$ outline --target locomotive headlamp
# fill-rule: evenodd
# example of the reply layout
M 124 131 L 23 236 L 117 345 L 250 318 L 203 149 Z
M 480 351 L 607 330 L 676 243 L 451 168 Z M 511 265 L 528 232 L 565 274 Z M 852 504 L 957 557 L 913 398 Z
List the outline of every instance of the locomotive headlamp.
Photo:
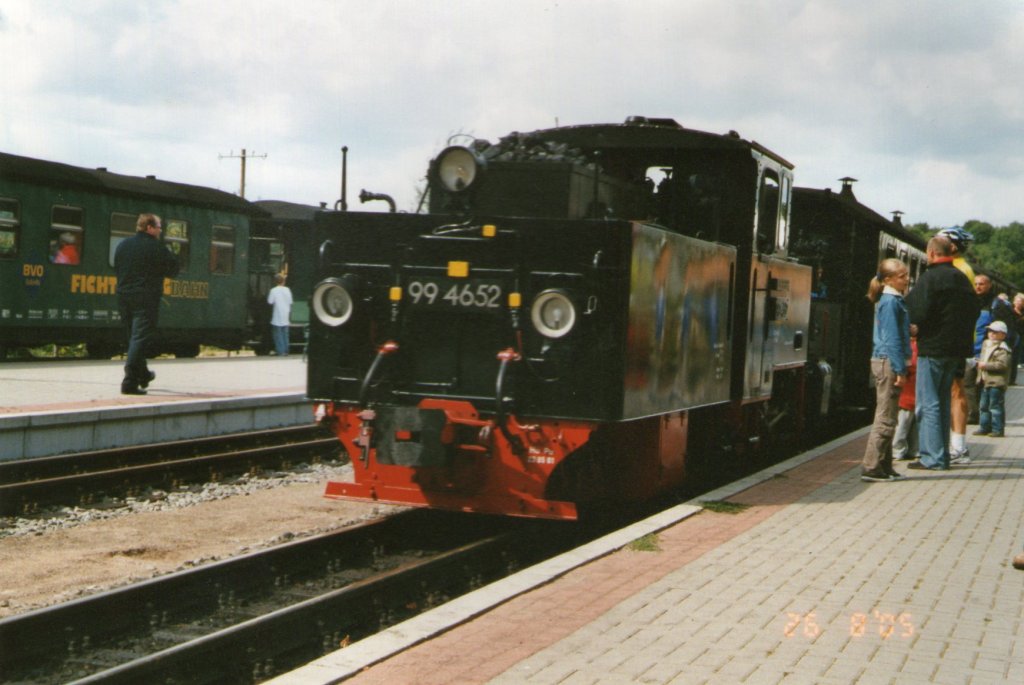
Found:
M 342 325 L 351 318 L 354 307 L 354 302 L 351 294 L 342 281 L 332 278 L 319 283 L 314 290 L 312 296 L 312 305 L 317 318 L 322 323 L 328 326 L 334 327 Z
M 479 174 L 483 166 L 483 161 L 467 148 L 460 146 L 452 146 L 442 151 L 438 156 L 436 162 L 436 170 L 437 178 L 446 190 L 453 192 L 461 192 L 470 187 Z
M 535 299 L 531 308 L 531 319 L 536 329 L 543 335 L 550 338 L 559 338 L 564 336 L 572 330 L 576 321 L 576 309 L 569 297 L 564 292 L 557 290 L 546 290 L 539 294 Z

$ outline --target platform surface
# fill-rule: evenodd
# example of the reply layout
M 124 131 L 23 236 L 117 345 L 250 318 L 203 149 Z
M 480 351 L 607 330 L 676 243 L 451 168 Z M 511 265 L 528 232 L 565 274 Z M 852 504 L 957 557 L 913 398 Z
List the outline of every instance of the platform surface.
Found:
M 125 395 L 119 393 L 124 361 L 69 360 L 42 362 L 7 362 L 0 365 L 0 460 L 24 459 L 67 453 L 138 445 L 311 423 L 313 419 L 312 405 L 305 397 L 306 365 L 300 354 L 283 358 L 246 356 L 187 359 L 156 359 L 149 366 L 157 375 L 145 396 Z
M 124 406 L 288 392 L 304 393 L 306 384 L 306 365 L 300 354 L 283 357 L 238 356 L 188 359 L 152 359 L 148 365 L 157 375 L 145 396 L 120 395 L 120 385 L 123 375 L 123 360 L 68 360 L 45 362 L 5 362 L 0 365 L 0 415 L 57 410 Z
M 902 482 L 864 483 L 859 478 L 865 430 L 701 498 L 749 505 L 738 513 L 715 513 L 694 502 L 678 506 L 676 512 L 576 555 L 529 569 L 325 657 L 271 682 L 277 683 L 438 684 L 479 683 L 557 685 L 608 685 L 624 683 L 797 683 L 818 684 L 933 683 L 957 685 L 1024 683 L 1024 571 L 1014 570 L 1009 561 L 1024 548 L 1024 389 L 1013 387 L 1007 392 L 1007 438 L 970 437 L 973 463 L 944 472 L 912 471 Z M 656 551 L 628 543 L 646 532 Z

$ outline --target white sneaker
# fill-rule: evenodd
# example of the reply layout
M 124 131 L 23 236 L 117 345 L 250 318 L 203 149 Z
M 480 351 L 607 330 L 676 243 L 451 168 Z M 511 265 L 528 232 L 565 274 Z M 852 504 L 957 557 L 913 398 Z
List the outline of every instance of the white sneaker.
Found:
M 958 465 L 967 465 L 971 463 L 971 459 L 968 453 L 964 452 L 959 456 L 951 456 L 950 463 Z

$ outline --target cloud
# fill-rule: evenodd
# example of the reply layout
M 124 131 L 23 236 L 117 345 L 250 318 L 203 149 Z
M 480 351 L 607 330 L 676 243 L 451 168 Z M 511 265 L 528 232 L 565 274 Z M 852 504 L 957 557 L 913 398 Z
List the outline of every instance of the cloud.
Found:
M 239 161 L 219 157 L 244 148 L 268 156 L 248 164 L 248 196 L 332 204 L 340 192 L 340 147 L 350 146 L 350 185 L 394 194 L 403 208 L 412 208 L 428 159 L 457 131 L 494 140 L 510 131 L 623 119 L 630 114 L 674 117 L 686 126 L 723 132 L 734 128 L 796 163 L 798 184 L 821 187 L 848 173 L 862 179 L 857 196 L 908 212 L 906 220 L 948 224 L 979 213 L 997 225 L 1024 217 L 1024 203 L 1004 190 L 1020 183 L 1024 102 L 1024 9 L 1014 0 L 973 3 L 930 1 L 753 0 L 745 3 L 601 0 L 587 2 L 464 0 L 436 3 L 402 0 L 378 3 L 325 0 L 163 0 L 154 2 L 6 0 L 0 15 L 0 51 L 20 58 L 0 65 L 6 100 L 0 124 L 0 150 L 237 190 Z

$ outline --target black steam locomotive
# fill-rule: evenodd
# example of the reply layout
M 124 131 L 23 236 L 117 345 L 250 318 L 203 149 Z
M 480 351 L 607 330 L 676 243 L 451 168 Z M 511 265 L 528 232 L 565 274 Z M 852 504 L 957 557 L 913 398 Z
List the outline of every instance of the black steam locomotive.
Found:
M 327 496 L 526 516 L 574 518 L 578 507 L 610 500 L 644 499 L 677 485 L 695 471 L 697 454 L 756 451 L 774 431 L 800 431 L 803 418 L 813 269 L 789 255 L 793 165 L 755 141 L 683 128 L 673 120 L 632 117 L 623 124 L 575 126 L 512 134 L 493 145 L 483 141 L 447 148 L 429 164 L 429 214 L 320 213 L 317 218 L 319 273 L 311 298 L 308 391 L 354 461 L 355 482 L 331 482 Z

